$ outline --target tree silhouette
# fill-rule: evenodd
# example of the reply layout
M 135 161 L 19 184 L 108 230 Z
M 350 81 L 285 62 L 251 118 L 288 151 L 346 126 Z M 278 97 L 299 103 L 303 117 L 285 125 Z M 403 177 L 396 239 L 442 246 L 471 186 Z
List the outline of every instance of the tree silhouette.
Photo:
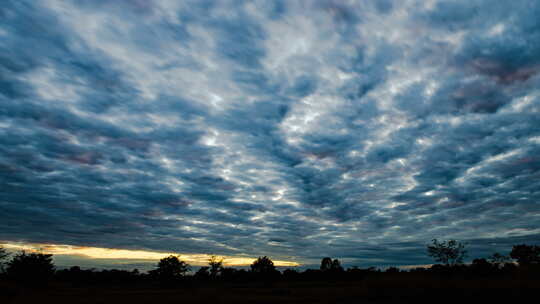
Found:
M 343 271 L 343 267 L 341 265 L 340 261 L 338 259 L 334 259 L 332 262 L 331 266 L 331 270 L 334 271 Z
M 260 274 L 267 274 L 274 273 L 276 270 L 274 264 L 272 260 L 266 256 L 262 257 L 260 257 L 256 260 L 250 265 L 251 269 L 252 272 Z
M 536 264 L 540 263 L 540 246 L 532 245 L 528 245 L 522 244 L 520 245 L 514 245 L 510 254 L 510 257 L 517 260 L 520 266 L 526 266 L 532 264 Z
M 211 256 L 211 257 L 208 261 L 209 267 L 210 265 L 209 272 L 211 278 L 215 278 L 219 275 L 220 275 L 223 269 L 223 258 L 219 259 L 215 256 Z
M 156 275 L 162 282 L 171 282 L 181 278 L 184 274 L 190 270 L 190 266 L 186 262 L 182 261 L 176 256 L 170 255 L 169 257 L 163 258 L 158 262 L 157 269 L 152 271 L 152 274 Z
M 331 269 L 332 267 L 332 259 L 329 257 L 324 257 L 321 261 L 320 270 L 323 271 L 327 271 Z
M 52 254 L 33 253 L 27 254 L 23 251 L 15 255 L 11 261 L 7 263 L 6 271 L 9 277 L 17 281 L 31 285 L 41 285 L 47 282 L 51 278 L 55 271 L 55 267 L 52 260 Z
M 3 265 L 4 267 L 4 260 L 6 260 L 9 255 L 9 254 L 6 250 L 6 249 L 0 246 L 0 272 L 3 272 L 4 270 Z
M 338 271 L 343 271 L 343 269 L 339 260 L 337 259 L 332 260 L 332 258 L 328 257 L 326 257 L 321 260 L 320 270 L 324 272 L 331 271 L 335 272 Z
M 440 242 L 436 239 L 432 239 L 432 245 L 427 246 L 428 255 L 434 258 L 436 262 L 440 262 L 446 265 L 454 266 L 458 264 L 462 264 L 463 260 L 466 256 L 467 252 L 465 249 L 465 244 L 462 243 L 455 240 L 452 240 Z

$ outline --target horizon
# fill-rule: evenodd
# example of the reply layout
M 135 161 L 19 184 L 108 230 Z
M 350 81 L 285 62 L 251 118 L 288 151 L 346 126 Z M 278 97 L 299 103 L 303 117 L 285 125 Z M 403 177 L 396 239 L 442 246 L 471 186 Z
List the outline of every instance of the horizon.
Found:
M 509 252 L 514 244 L 540 244 L 540 1 L 434 0 L 374 1 L 167 1 L 163 0 L 87 1 L 6 1 L 0 8 L 0 244 L 12 249 L 49 250 L 62 265 L 77 262 L 86 265 L 147 265 L 146 260 L 158 261 L 162 254 L 176 253 L 197 265 L 212 255 L 225 257 L 233 265 L 247 265 L 258 256 L 268 256 L 281 265 L 317 265 L 322 257 L 333 257 L 350 266 L 426 265 L 432 262 L 424 248 L 433 239 L 467 242 L 468 260 Z
M 248 269 L 251 264 L 258 257 L 240 257 L 222 256 L 210 254 L 187 254 L 167 252 L 93 247 L 47 244 L 10 243 L 0 242 L 0 248 L 4 248 L 11 257 L 21 252 L 51 254 L 57 269 L 67 269 L 76 266 L 86 269 L 105 270 L 109 269 L 149 271 L 155 269 L 159 260 L 168 256 L 176 256 L 192 267 L 190 272 L 194 272 L 193 267 L 199 268 L 208 265 L 209 259 L 213 256 L 222 260 L 224 267 L 240 269 Z M 391 263 L 371 263 L 365 262 L 360 265 L 342 257 L 331 257 L 337 258 L 345 269 L 358 267 L 363 268 L 369 268 L 373 267 L 384 270 L 390 267 L 395 267 L 406 270 L 421 267 L 429 267 L 437 263 L 417 264 Z M 274 264 L 278 270 L 292 269 L 303 270 L 319 268 L 322 257 L 318 260 L 312 258 L 309 263 L 300 263 L 293 261 L 273 260 Z M 463 243 L 466 247 L 467 252 L 463 263 L 467 265 L 477 258 L 490 258 L 486 253 L 482 255 L 475 254 L 471 257 L 469 253 L 468 243 Z M 490 252 L 501 254 L 505 256 L 505 252 Z M 422 248 L 427 257 L 426 248 Z
M 51 254 L 57 270 L 68 269 L 75 266 L 88 270 L 132 270 L 136 269 L 143 272 L 147 272 L 156 268 L 158 260 L 170 256 L 176 256 L 182 261 L 186 262 L 192 269 L 187 273 L 194 273 L 197 268 L 208 266 L 208 262 L 212 255 L 190 255 L 160 252 L 134 251 L 135 255 L 128 257 L 130 250 L 121 250 L 106 248 L 79 247 L 74 250 L 69 250 L 74 246 L 64 245 L 60 246 L 56 245 L 39 244 L 5 243 L 0 243 L 0 247 L 4 248 L 11 257 L 23 251 L 29 253 Z M 239 269 L 249 269 L 251 264 L 258 258 L 235 258 L 220 256 L 215 256 L 218 260 L 222 260 L 224 267 Z M 277 270 L 293 269 L 301 271 L 309 269 L 318 269 L 321 264 L 303 264 L 287 261 L 272 260 Z M 383 270 L 390 267 L 396 267 L 402 269 L 409 269 L 421 267 L 429 267 L 435 264 L 410 265 L 372 265 L 364 267 L 369 268 L 373 267 Z M 345 269 L 358 267 L 363 268 L 356 265 L 341 264 Z

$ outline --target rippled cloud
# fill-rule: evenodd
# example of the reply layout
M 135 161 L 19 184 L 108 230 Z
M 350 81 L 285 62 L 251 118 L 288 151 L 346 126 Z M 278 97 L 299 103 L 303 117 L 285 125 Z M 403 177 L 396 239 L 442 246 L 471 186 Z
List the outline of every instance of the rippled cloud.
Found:
M 507 250 L 517 242 L 540 242 L 540 4 L 533 1 L 361 1 L 352 3 L 337 1 L 50 1 L 6 1 L 0 10 L 0 241 L 20 242 L 233 256 L 269 255 L 273 258 L 314 264 L 324 256 L 340 257 L 347 265 L 429 264 L 423 248 L 433 238 L 470 241 L 472 256 Z

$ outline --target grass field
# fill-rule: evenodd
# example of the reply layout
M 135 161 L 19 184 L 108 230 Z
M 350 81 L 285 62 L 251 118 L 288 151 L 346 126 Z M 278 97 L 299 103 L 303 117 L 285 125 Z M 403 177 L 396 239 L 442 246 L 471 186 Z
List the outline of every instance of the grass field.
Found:
M 9 283 L 2 283 L 0 303 L 11 304 L 34 303 L 86 303 L 90 304 L 109 303 L 159 304 L 178 303 L 218 303 L 222 304 L 265 303 L 459 303 L 465 300 L 472 300 L 478 303 L 515 303 L 520 302 L 531 296 L 537 297 L 540 290 L 540 280 L 522 280 L 518 278 L 480 279 L 471 280 L 402 276 L 397 275 L 371 278 L 356 282 L 285 282 L 242 284 L 218 284 L 186 287 L 164 288 L 143 286 L 103 287 L 92 287 L 84 288 L 67 286 L 64 284 L 52 283 L 47 288 L 35 289 L 25 289 Z

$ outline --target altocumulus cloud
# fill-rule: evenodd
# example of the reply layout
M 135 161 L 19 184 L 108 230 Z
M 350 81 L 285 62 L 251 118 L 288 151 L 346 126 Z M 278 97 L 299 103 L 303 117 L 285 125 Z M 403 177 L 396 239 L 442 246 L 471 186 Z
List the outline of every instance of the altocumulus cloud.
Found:
M 510 244 L 540 241 L 540 2 L 534 1 L 202 1 L 17 1 L 2 1 L 0 17 L 0 240 L 6 241 L 240 256 L 264 255 L 311 264 L 326 256 L 340 257 L 348 264 L 427 264 L 423 246 L 433 238 L 454 238 L 470 242 L 472 256 L 510 250 Z

